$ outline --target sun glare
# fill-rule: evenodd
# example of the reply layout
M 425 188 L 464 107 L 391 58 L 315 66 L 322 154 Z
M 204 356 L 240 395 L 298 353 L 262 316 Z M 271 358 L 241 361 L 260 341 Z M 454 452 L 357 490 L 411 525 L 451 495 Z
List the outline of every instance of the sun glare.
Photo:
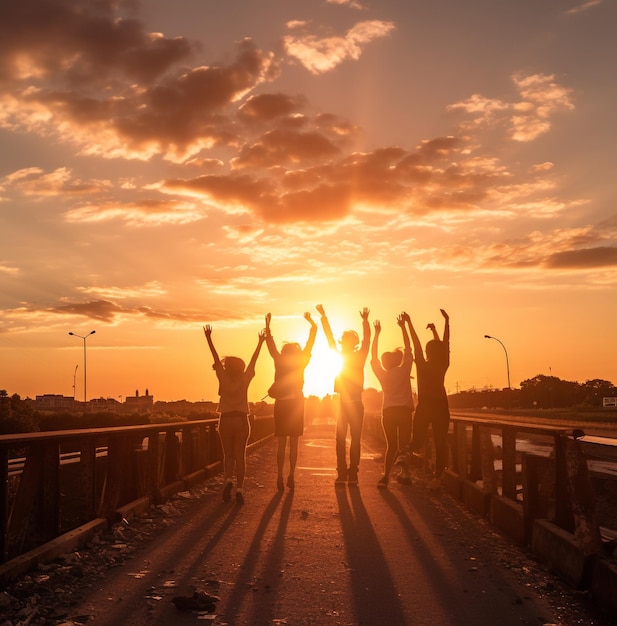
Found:
M 321 342 L 318 340 L 314 346 L 311 359 L 305 371 L 305 376 L 304 395 L 322 397 L 333 393 L 334 380 L 341 368 L 341 361 L 340 356 L 337 352 L 330 350 L 325 341 Z

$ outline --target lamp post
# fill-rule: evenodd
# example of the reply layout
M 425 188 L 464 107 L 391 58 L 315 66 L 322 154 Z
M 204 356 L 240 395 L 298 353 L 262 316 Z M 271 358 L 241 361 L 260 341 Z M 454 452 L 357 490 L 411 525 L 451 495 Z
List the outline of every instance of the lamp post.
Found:
M 504 351 L 506 359 L 507 374 L 508 388 L 508 399 L 509 409 L 511 402 L 511 391 L 510 374 L 508 354 L 505 346 L 502 341 L 497 338 L 493 336 L 487 335 L 483 336 L 488 339 L 493 339 L 499 343 L 502 347 Z
M 73 391 L 74 396 L 75 398 L 76 390 L 76 374 L 78 367 L 78 365 L 76 365 L 74 371 Z
M 88 337 L 97 331 L 93 330 L 85 336 L 82 336 L 72 332 L 70 332 L 67 334 L 83 339 L 84 365 L 84 408 L 86 407 L 87 401 L 87 383 L 86 350 L 86 341 L 87 337 Z

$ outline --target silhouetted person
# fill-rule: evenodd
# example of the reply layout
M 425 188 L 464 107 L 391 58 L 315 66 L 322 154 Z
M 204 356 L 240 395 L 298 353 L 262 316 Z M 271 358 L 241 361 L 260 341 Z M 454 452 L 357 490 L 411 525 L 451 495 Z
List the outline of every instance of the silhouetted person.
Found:
M 229 356 L 220 359 L 212 341 L 212 326 L 206 324 L 203 328 L 206 339 L 214 360 L 213 368 L 219 382 L 218 392 L 220 399 L 218 407 L 219 417 L 218 431 L 222 445 L 225 483 L 222 494 L 223 501 L 230 501 L 233 487 L 234 466 L 236 471 L 236 501 L 240 504 L 244 503 L 243 486 L 246 468 L 246 448 L 250 432 L 248 400 L 247 394 L 249 385 L 255 374 L 255 365 L 262 345 L 265 340 L 265 331 L 260 331 L 257 346 L 247 367 L 241 357 Z
M 339 394 L 340 402 L 340 408 L 336 426 L 337 485 L 346 482 L 353 485 L 358 483 L 358 471 L 360 456 L 360 444 L 364 413 L 362 398 L 364 379 L 364 368 L 370 345 L 369 309 L 365 307 L 360 313 L 362 319 L 363 337 L 361 345 L 357 333 L 351 329 L 343 332 L 340 342 L 340 353 L 342 360 L 341 370 L 335 381 L 334 391 Z M 316 307 L 321 316 L 321 323 L 330 348 L 339 352 L 322 304 Z M 346 459 L 346 438 L 348 429 L 351 437 L 349 456 L 349 467 Z
M 429 484 L 429 488 L 438 488 L 441 483 L 441 477 L 446 466 L 448 456 L 447 439 L 450 417 L 448 402 L 444 381 L 450 360 L 450 338 L 449 317 L 445 311 L 440 309 L 445 321 L 443 337 L 440 341 L 433 324 L 427 325 L 433 332 L 435 337 L 426 344 L 426 360 L 419 339 L 409 316 L 406 317 L 415 353 L 418 391 L 418 403 L 415 413 L 413 427 L 413 435 L 411 444 L 402 450 L 395 463 L 409 463 L 409 454 L 419 451 L 424 446 L 428 432 L 429 425 L 431 425 L 435 447 L 435 475 Z
M 381 325 L 379 319 L 374 322 L 375 333 L 372 345 L 371 360 L 371 368 L 381 385 L 383 393 L 382 412 L 382 425 L 386 442 L 386 450 L 384 462 L 384 475 L 378 482 L 378 488 L 387 488 L 392 467 L 398 450 L 409 444 L 412 432 L 412 422 L 414 405 L 410 378 L 413 361 L 413 356 L 409 337 L 405 324 L 408 315 L 404 313 L 397 317 L 397 322 L 402 331 L 404 350 L 399 348 L 389 352 L 384 352 L 379 360 L 379 338 L 381 331 Z M 404 465 L 400 473 L 397 477 L 397 481 L 407 485 L 411 483 L 408 465 Z
M 275 399 L 274 408 L 274 435 L 278 438 L 277 461 L 277 489 L 284 490 L 283 472 L 287 439 L 289 436 L 289 472 L 287 483 L 288 489 L 294 489 L 295 485 L 294 476 L 298 454 L 298 441 L 304 430 L 304 372 L 309 362 L 317 331 L 317 326 L 308 312 L 303 316 L 311 325 L 308 338 L 304 348 L 297 343 L 284 343 L 279 353 L 270 329 L 271 313 L 266 314 L 266 345 L 274 361 L 275 371 L 274 382 L 267 393 Z

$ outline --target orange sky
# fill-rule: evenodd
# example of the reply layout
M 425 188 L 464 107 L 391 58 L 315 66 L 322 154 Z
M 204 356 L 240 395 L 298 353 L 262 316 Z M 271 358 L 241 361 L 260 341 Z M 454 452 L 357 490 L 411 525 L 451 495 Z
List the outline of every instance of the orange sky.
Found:
M 617 383 L 613 326 L 616 312 L 617 252 L 613 147 L 616 143 L 617 86 L 614 80 L 616 4 L 605 0 L 566 0 L 556 3 L 437 0 L 431 3 L 347 0 L 196 3 L 190 0 L 86 3 L 69 0 L 25 0 L 0 4 L 0 386 L 23 397 L 49 393 L 83 396 L 83 341 L 76 336 L 97 330 L 87 341 L 87 396 L 122 398 L 147 389 L 158 399 L 216 399 L 216 382 L 201 327 L 210 322 L 218 352 L 249 358 L 268 311 L 277 340 L 304 341 L 309 327 L 301 315 L 323 302 L 335 333 L 360 328 L 359 310 L 366 305 L 383 326 L 382 349 L 402 344 L 395 316 L 406 309 L 426 341 L 428 321 L 442 328 L 441 307 L 451 314 L 452 358 L 446 382 L 449 391 L 507 384 L 504 350 L 484 334 L 497 336 L 508 349 L 512 386 L 541 373 L 579 382 L 599 377 Z M 323 394 L 332 389 L 321 330 L 306 391 Z M 272 361 L 264 348 L 249 397 L 263 398 L 272 379 Z M 367 386 L 377 386 L 367 365 Z

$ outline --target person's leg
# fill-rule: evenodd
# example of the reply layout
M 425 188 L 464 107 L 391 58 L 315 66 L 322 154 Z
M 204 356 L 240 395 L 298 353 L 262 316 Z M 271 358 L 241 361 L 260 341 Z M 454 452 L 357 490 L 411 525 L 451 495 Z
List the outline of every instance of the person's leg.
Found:
M 291 489 L 295 488 L 295 480 L 294 478 L 296 465 L 297 465 L 298 452 L 299 436 L 289 436 L 289 454 L 290 470 L 287 482 L 287 486 Z
M 343 482 L 347 480 L 346 446 L 346 439 L 348 427 L 348 413 L 346 403 L 341 403 L 339 413 L 336 424 L 336 432 L 335 437 L 337 465 L 337 482 Z
M 233 484 L 234 458 L 234 447 L 233 418 L 226 417 L 222 417 L 219 421 L 218 430 L 223 452 L 224 485 L 222 495 L 224 501 L 228 501 L 231 497 L 231 492 Z
M 387 408 L 383 410 L 382 426 L 386 443 L 386 449 L 384 459 L 384 477 L 389 478 L 392 467 L 398 449 L 397 442 L 397 438 L 398 430 L 395 419 Z
M 282 478 L 283 474 L 285 456 L 287 437 L 285 436 L 278 436 L 277 461 L 277 472 L 278 476 Z
M 412 422 L 413 410 L 409 407 L 397 407 L 396 411 L 396 426 L 398 442 L 399 447 L 405 447 L 409 448 L 412 432 Z M 404 484 L 411 484 L 410 467 L 411 458 L 409 461 L 401 466 L 401 471 L 396 480 Z
M 423 405 L 419 404 L 416 410 L 413 422 L 412 439 L 410 446 L 411 452 L 416 452 L 422 449 L 426 441 L 430 420 L 430 413 Z
M 448 442 L 447 442 L 449 427 L 449 412 L 440 409 L 433 417 L 431 421 L 435 448 L 435 478 L 440 479 L 447 465 L 448 457 Z
M 242 493 L 246 469 L 246 449 L 250 431 L 248 416 L 236 418 L 236 426 L 234 430 L 234 455 L 236 464 L 237 484 L 237 490 Z
M 350 403 L 349 424 L 351 440 L 350 445 L 350 464 L 348 481 L 351 483 L 357 483 L 357 479 L 360 459 L 362 426 L 363 426 L 364 408 L 361 402 Z
M 412 439 L 413 408 L 405 407 L 398 421 L 398 447 L 401 448 L 410 444 Z

